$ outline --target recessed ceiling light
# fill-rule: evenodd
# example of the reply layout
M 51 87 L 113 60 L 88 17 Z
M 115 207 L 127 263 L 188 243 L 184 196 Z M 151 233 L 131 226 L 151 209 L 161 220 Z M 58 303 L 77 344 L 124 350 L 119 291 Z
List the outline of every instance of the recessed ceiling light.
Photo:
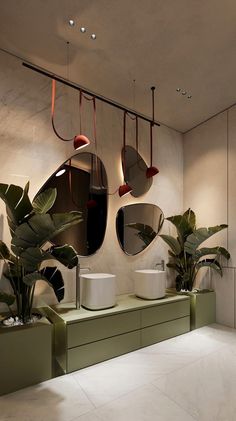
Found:
M 86 32 L 86 28 L 85 27 L 81 27 L 80 30 L 81 33 L 85 33 Z
M 69 22 L 69 26 L 73 27 L 74 25 L 75 27 L 75 23 L 73 19 L 70 19 Z
M 91 39 L 95 40 L 96 38 L 96 34 L 92 33 L 94 34 L 91 34 Z
M 192 98 L 192 95 L 188 95 L 187 98 L 190 99 Z
M 181 88 L 176 88 L 176 91 L 179 92 L 181 91 Z
M 182 95 L 186 95 L 188 93 L 186 91 L 182 91 Z

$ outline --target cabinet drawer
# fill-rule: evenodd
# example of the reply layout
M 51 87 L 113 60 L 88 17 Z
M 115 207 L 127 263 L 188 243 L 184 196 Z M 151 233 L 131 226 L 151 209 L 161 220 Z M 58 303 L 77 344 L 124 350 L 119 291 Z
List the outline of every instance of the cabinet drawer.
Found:
M 141 328 L 172 320 L 186 316 L 190 315 L 190 300 L 188 299 L 183 301 L 160 305 L 141 310 Z
M 140 329 L 140 311 L 132 311 L 124 313 L 107 317 L 103 317 L 71 324 L 67 324 L 67 347 L 72 348 L 84 344 L 111 337 L 135 330 Z
M 188 316 L 179 319 L 148 327 L 141 329 L 141 345 L 142 347 L 150 345 L 179 335 L 188 332 L 190 329 L 190 317 Z
M 136 331 L 121 335 L 111 338 L 101 340 L 97 342 L 84 345 L 68 350 L 67 359 L 67 372 L 71 372 L 85 367 L 123 354 L 129 352 L 133 351 L 140 348 L 140 331 Z

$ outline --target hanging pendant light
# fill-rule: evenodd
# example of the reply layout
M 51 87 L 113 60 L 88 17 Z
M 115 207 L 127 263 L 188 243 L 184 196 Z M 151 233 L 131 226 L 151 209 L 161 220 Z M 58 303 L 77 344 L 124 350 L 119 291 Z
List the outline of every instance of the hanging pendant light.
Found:
M 74 137 L 74 149 L 77 150 L 81 149 L 89 145 L 90 143 L 89 139 L 83 134 L 81 134 Z M 79 102 L 79 106 L 80 124 L 80 132 L 82 133 L 82 101 L 83 95 L 81 89 L 80 91 Z
M 147 168 L 146 173 L 146 177 L 149 178 L 153 177 L 154 176 L 159 173 L 159 171 L 157 167 L 153 166 L 153 135 L 154 117 L 154 95 L 155 87 L 151 87 L 152 93 L 152 121 L 150 124 L 150 167 Z
M 60 135 L 56 129 L 54 121 L 55 107 L 56 87 L 56 80 L 54 79 L 52 79 L 52 90 L 51 109 L 51 117 L 52 127 L 55 134 L 60 140 L 65 141 L 74 141 L 74 148 L 77 150 L 88 145 L 89 145 L 90 141 L 89 140 L 86 136 L 82 135 L 77 135 L 71 138 L 65 138 Z
M 119 187 L 118 192 L 120 197 L 122 197 L 132 192 L 132 187 L 127 183 L 125 179 L 126 165 L 126 149 L 125 151 L 126 145 L 126 116 L 127 112 L 125 111 L 124 110 L 123 127 L 123 141 L 122 160 L 122 165 L 124 180 L 124 184 Z

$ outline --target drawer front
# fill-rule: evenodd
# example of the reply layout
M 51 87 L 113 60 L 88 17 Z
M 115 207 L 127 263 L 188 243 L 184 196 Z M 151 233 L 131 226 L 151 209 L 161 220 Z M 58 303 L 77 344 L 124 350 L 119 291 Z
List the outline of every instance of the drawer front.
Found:
M 140 311 L 133 311 L 124 313 L 107 317 L 103 317 L 71 324 L 67 324 L 67 344 L 68 348 L 72 348 L 81 345 L 122 334 L 123 333 L 130 332 L 136 330 L 140 328 Z
M 172 320 L 187 316 L 190 314 L 190 301 L 188 298 L 187 300 L 166 304 L 156 306 L 144 309 L 141 310 L 141 328 Z
M 141 329 L 141 345 L 142 347 L 150 345 L 179 335 L 190 331 L 190 317 L 188 316 L 179 319 L 152 326 Z
M 85 345 L 84 345 L 68 350 L 67 371 L 68 373 L 97 363 L 135 350 L 140 348 L 140 331 L 136 331 L 121 335 Z

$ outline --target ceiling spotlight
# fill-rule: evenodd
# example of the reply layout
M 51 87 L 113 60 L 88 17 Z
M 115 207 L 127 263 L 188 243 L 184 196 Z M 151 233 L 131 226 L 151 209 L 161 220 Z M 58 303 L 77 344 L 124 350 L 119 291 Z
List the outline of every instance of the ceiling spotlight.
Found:
M 179 92 L 181 91 L 181 88 L 177 88 L 176 91 Z
M 91 34 L 91 39 L 94 40 L 96 39 L 96 34 L 92 33 L 94 34 Z
M 75 25 L 75 23 L 73 19 L 70 19 L 69 22 L 69 26 L 74 27 Z
M 182 91 L 182 95 L 186 95 L 188 93 L 186 91 Z
M 191 99 L 192 97 L 191 93 L 190 95 L 187 96 L 188 99 Z
M 81 33 L 85 33 L 86 32 L 86 28 L 85 27 L 81 27 L 80 30 Z

